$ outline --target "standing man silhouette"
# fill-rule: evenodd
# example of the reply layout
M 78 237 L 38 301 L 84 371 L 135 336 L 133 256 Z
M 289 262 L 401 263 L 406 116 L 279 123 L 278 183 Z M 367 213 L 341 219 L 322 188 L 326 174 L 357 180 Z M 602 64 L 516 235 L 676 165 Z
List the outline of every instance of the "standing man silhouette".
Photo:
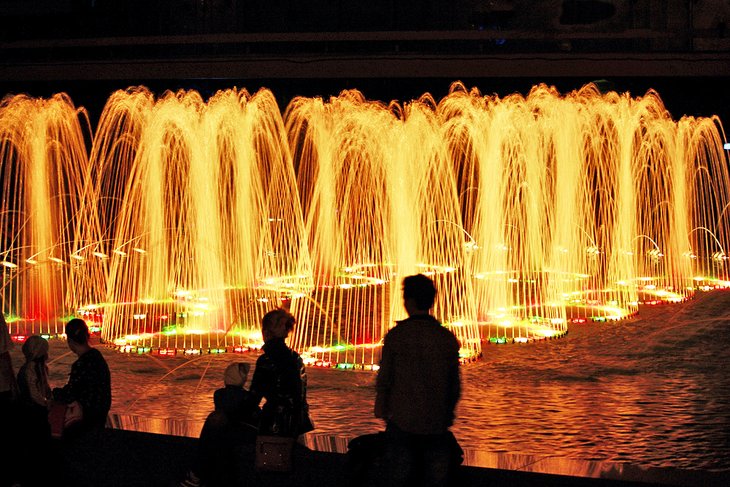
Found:
M 454 439 L 449 429 L 453 422 L 455 408 L 460 396 L 459 343 L 455 335 L 429 313 L 435 301 L 436 291 L 433 281 L 423 274 L 406 277 L 403 281 L 403 299 L 408 318 L 399 322 L 385 336 L 381 361 L 376 383 L 375 416 L 386 421 L 386 450 L 388 486 L 449 486 L 450 467 L 454 449 Z

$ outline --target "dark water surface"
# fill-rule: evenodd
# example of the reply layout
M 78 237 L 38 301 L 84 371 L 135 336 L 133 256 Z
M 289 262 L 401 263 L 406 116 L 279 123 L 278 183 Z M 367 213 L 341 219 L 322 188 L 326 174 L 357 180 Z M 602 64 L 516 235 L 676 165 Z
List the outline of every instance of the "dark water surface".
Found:
M 614 323 L 593 323 L 572 326 L 565 338 L 521 345 L 486 345 L 482 361 L 462 367 L 463 390 L 454 431 L 463 448 L 516 455 L 537 455 L 591 461 L 627 463 L 642 467 L 664 467 L 711 471 L 730 471 L 730 290 L 701 293 L 686 303 L 641 308 L 637 319 Z M 152 425 L 166 419 L 183 420 L 188 426 L 184 433 L 196 435 L 212 405 L 212 392 L 222 385 L 223 368 L 232 361 L 255 362 L 256 354 L 207 355 L 194 358 L 125 355 L 102 347 L 112 370 L 113 396 L 112 413 L 139 416 Z M 318 433 L 347 438 L 380 430 L 384 425 L 372 415 L 375 375 L 370 372 L 309 368 L 309 400 Z M 73 358 L 63 342 L 55 339 L 51 344 L 51 385 L 64 384 Z M 15 349 L 14 363 L 17 369 L 21 363 L 19 347 Z

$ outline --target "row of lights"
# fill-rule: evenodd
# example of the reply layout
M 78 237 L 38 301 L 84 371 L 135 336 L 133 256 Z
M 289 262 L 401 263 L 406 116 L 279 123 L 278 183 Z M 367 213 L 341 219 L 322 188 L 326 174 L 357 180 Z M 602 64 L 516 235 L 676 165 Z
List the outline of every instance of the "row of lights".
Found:
M 215 355 L 229 353 L 245 353 L 259 350 L 260 348 L 244 346 L 200 348 L 151 347 L 131 345 L 122 345 L 114 347 L 120 352 L 125 353 L 142 355 L 146 354 L 171 357 L 172 356 L 188 356 Z
M 520 343 L 525 343 L 542 340 L 559 338 L 564 336 L 567 334 L 567 330 L 562 333 L 557 332 L 549 336 L 520 337 L 507 338 L 506 336 L 492 337 L 489 338 L 488 343 L 495 344 Z

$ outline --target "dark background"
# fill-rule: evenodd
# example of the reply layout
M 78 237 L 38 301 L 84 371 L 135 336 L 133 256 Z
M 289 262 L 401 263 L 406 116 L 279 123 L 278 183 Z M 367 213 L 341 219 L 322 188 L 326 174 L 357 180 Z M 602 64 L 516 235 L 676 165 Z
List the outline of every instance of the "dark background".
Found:
M 277 99 L 282 113 L 291 99 L 297 96 L 318 97 L 327 98 L 338 95 L 343 89 L 358 89 L 369 99 L 373 100 L 406 102 L 417 99 L 426 92 L 431 93 L 437 101 L 448 94 L 450 86 L 457 78 L 393 79 L 343 79 L 317 80 L 285 79 L 258 80 L 224 79 L 145 80 L 64 81 L 40 82 L 30 80 L 26 82 L 0 82 L 0 92 L 6 96 L 21 93 L 36 97 L 49 97 L 56 93 L 65 92 L 70 96 L 76 106 L 87 108 L 93 128 L 110 94 L 119 89 L 141 85 L 145 86 L 159 96 L 167 90 L 191 89 L 196 90 L 206 99 L 219 90 L 235 87 L 246 88 L 251 94 L 263 88 L 270 89 Z M 730 78 L 670 78 L 640 78 L 607 79 L 615 91 L 622 93 L 628 92 L 635 97 L 644 95 L 649 89 L 656 89 L 673 119 L 678 120 L 683 116 L 708 117 L 717 115 L 727 130 L 730 113 Z M 459 78 L 467 87 L 477 87 L 482 94 L 496 94 L 503 96 L 513 93 L 527 94 L 535 84 L 542 83 L 556 87 L 562 93 L 570 92 L 599 79 L 587 77 L 553 78 L 524 78 Z
M 718 115 L 724 121 L 730 119 L 730 37 L 730 0 L 717 0 L 325 0 L 157 0 L 0 0 L 0 95 L 23 93 L 42 98 L 66 91 L 77 106 L 86 107 L 94 124 L 111 92 L 141 84 L 160 94 L 166 90 L 196 89 L 206 98 L 218 90 L 236 86 L 254 92 L 265 86 L 275 94 L 282 110 L 294 96 L 333 96 L 345 89 L 358 88 L 368 99 L 410 101 L 429 91 L 437 100 L 446 95 L 452 82 L 459 80 L 485 94 L 527 93 L 534 84 L 545 83 L 564 93 L 604 78 L 614 90 L 640 96 L 652 87 L 658 92 L 673 117 Z

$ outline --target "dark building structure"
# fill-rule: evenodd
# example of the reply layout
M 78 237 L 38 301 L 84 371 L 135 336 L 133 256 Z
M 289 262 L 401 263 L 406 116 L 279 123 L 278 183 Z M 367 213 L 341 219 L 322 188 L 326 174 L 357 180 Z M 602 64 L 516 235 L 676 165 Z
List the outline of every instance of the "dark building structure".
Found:
M 672 114 L 710 115 L 709 110 L 726 111 L 730 103 L 725 87 L 730 79 L 730 0 L 433 0 L 312 0 L 305 2 L 279 0 L 0 0 L 0 91 L 46 94 L 51 91 L 109 90 L 142 83 L 157 90 L 190 87 L 205 91 L 228 86 L 269 87 L 279 96 L 335 94 L 343 88 L 361 88 L 369 98 L 405 99 L 429 91 L 444 95 L 451 81 L 462 80 L 487 92 L 525 91 L 534 83 L 545 82 L 567 91 L 594 79 L 610 79 L 618 90 L 640 95 L 651 87 L 677 102 Z

